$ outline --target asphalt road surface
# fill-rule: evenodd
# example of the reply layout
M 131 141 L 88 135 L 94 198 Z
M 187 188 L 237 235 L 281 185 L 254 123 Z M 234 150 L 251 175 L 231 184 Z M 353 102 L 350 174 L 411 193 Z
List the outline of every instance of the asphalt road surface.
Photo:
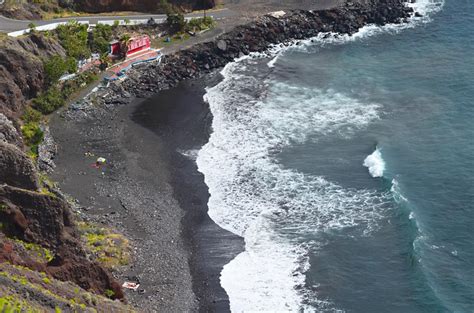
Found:
M 79 21 L 89 21 L 92 25 L 100 21 L 108 21 L 130 19 L 128 20 L 139 19 L 148 19 L 153 18 L 156 20 L 165 19 L 167 15 L 159 14 L 154 15 L 152 14 L 133 14 L 135 15 L 123 16 L 102 16 L 98 15 L 90 16 L 72 17 L 47 20 L 17 20 L 8 18 L 0 15 L 0 32 L 10 32 L 27 29 L 29 24 L 33 23 L 38 26 L 54 23 L 74 20 Z M 235 15 L 231 10 L 224 9 L 206 13 L 210 16 L 212 16 L 216 19 L 221 19 Z M 204 13 L 191 13 L 184 16 L 191 18 L 194 17 L 202 17 Z

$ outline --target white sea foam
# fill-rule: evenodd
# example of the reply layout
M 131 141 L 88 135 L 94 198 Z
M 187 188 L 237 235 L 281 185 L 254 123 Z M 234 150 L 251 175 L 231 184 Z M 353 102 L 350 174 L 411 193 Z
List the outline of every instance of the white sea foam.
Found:
M 275 63 L 278 61 L 279 55 L 280 54 L 276 54 L 276 56 L 267 63 L 268 67 L 272 68 L 275 67 Z
M 378 118 L 380 107 L 377 103 L 364 103 L 332 90 L 322 90 L 298 87 L 285 83 L 269 82 L 252 66 L 256 58 L 271 55 L 275 57 L 266 65 L 273 68 L 282 52 L 292 49 L 304 49 L 311 46 L 342 43 L 351 40 L 357 40 L 384 31 L 397 30 L 412 26 L 389 25 L 382 28 L 374 26 L 366 26 L 353 36 L 323 35 L 290 47 L 281 45 L 275 46 L 266 54 L 252 54 L 226 66 L 222 72 L 224 80 L 213 88 L 208 89 L 205 99 L 209 104 L 214 118 L 212 126 L 213 130 L 208 143 L 198 153 L 197 162 L 199 170 L 203 173 L 210 192 L 209 216 L 222 227 L 245 238 L 245 251 L 225 266 L 221 274 L 221 284 L 228 294 L 232 312 L 271 311 L 295 312 L 316 310 L 306 304 L 310 302 L 317 305 L 317 310 L 336 310 L 327 301 L 317 299 L 317 295 L 304 289 L 305 273 L 309 267 L 307 249 L 315 249 L 309 244 L 304 245 L 295 238 L 306 237 L 316 238 L 322 232 L 356 226 L 368 233 L 377 226 L 377 222 L 387 208 L 390 197 L 371 190 L 355 190 L 344 188 L 319 176 L 308 175 L 284 168 L 274 160 L 273 155 L 291 143 L 317 139 L 330 134 L 349 137 Z M 434 12 L 434 8 L 427 9 L 418 3 L 415 9 L 421 13 Z M 428 17 L 413 19 L 412 24 L 426 21 Z
M 369 172 L 372 177 L 383 177 L 383 176 L 385 169 L 385 162 L 380 151 L 377 147 L 374 152 L 365 158 L 363 165 L 368 168 Z
M 407 6 L 411 7 L 414 11 L 413 15 L 412 15 L 407 23 L 399 24 L 388 24 L 381 27 L 373 24 L 366 25 L 352 35 L 332 33 L 319 33 L 318 36 L 309 39 L 299 40 L 295 40 L 291 45 L 274 45 L 269 51 L 270 55 L 275 55 L 296 50 L 300 52 L 314 53 L 319 47 L 327 45 L 344 44 L 348 42 L 364 40 L 373 36 L 385 33 L 396 34 L 406 29 L 413 28 L 422 24 L 431 22 L 433 14 L 438 12 L 444 7 L 444 0 L 418 0 L 413 3 L 407 3 Z M 414 13 L 418 13 L 422 16 L 417 17 Z M 276 60 L 270 64 L 274 67 Z
M 197 149 L 193 149 L 189 150 L 177 151 L 181 154 L 191 160 L 194 160 L 194 162 L 197 158 L 199 150 Z
M 255 73 L 243 74 L 243 63 L 232 63 L 223 70 L 224 81 L 209 90 L 204 98 L 209 102 L 213 117 L 213 132 L 208 143 L 199 153 L 197 161 L 199 169 L 203 173 L 211 195 L 209 201 L 209 216 L 222 227 L 245 238 L 246 250 L 227 265 L 222 272 L 221 283 L 229 295 L 232 311 L 236 312 L 269 309 L 280 311 L 298 311 L 308 294 L 300 288 L 304 283 L 304 273 L 308 266 L 305 248 L 284 234 L 316 235 L 321 232 L 360 225 L 369 232 L 375 225 L 385 207 L 387 199 L 374 191 L 345 189 L 321 177 L 308 175 L 282 168 L 272 157 L 274 152 L 291 143 L 317 139 L 329 134 L 348 137 L 378 118 L 379 104 L 363 103 L 332 90 L 321 90 L 297 87 L 283 83 L 273 83 L 268 86 L 266 81 L 259 76 L 258 69 Z M 258 62 L 248 58 L 245 63 Z M 247 71 L 251 71 L 253 66 L 246 66 Z

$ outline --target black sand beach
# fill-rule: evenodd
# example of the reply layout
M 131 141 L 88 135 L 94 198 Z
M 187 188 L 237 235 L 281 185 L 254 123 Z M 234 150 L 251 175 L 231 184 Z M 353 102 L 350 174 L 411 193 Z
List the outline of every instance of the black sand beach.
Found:
M 207 215 L 208 192 L 202 175 L 198 171 L 191 151 L 197 151 L 207 142 L 211 117 L 207 105 L 202 99 L 205 86 L 215 84 L 219 78 L 217 74 L 203 79 L 181 83 L 178 87 L 162 92 L 147 100 L 137 100 L 126 106 L 97 108 L 91 116 L 79 121 L 66 120 L 55 115 L 51 122 L 51 131 L 59 146 L 54 177 L 59 182 L 61 189 L 79 200 L 79 213 L 86 218 L 116 227 L 130 239 L 135 250 L 135 261 L 122 271 L 114 273 L 119 280 L 139 280 L 141 292 L 128 292 L 128 300 L 144 311 L 167 311 L 180 312 L 200 310 L 204 312 L 229 310 L 228 298 L 224 290 L 220 287 L 219 276 L 222 267 L 244 248 L 241 238 L 221 229 Z M 107 159 L 107 165 L 100 169 L 91 166 L 99 156 Z M 86 156 L 87 151 L 95 156 Z
M 141 311 L 150 312 L 229 311 L 228 297 L 220 285 L 219 277 L 222 267 L 243 250 L 243 240 L 219 228 L 207 215 L 208 190 L 201 175 L 197 170 L 193 155 L 208 141 L 212 116 L 203 100 L 204 87 L 216 84 L 220 77 L 213 73 L 237 57 L 254 52 L 262 52 L 273 44 L 314 37 L 322 32 L 335 32 L 351 34 L 364 25 L 371 23 L 382 25 L 392 22 L 402 22 L 413 12 L 398 0 L 387 0 L 382 6 L 372 2 L 366 5 L 348 4 L 348 8 L 335 9 L 331 11 L 294 12 L 280 19 L 267 16 L 218 37 L 213 41 L 165 56 L 160 64 L 153 63 L 136 67 L 128 72 L 128 78 L 120 83 L 101 90 L 90 98 L 71 106 L 62 119 L 56 113 L 51 122 L 51 132 L 59 146 L 53 179 L 59 182 L 61 189 L 79 200 L 78 211 L 84 217 L 116 228 L 130 238 L 134 247 L 134 262 L 123 270 L 113 273 L 121 281 L 132 279 L 141 283 L 139 292 L 128 292 L 128 299 Z M 107 158 L 107 164 L 99 169 L 92 166 L 98 157 Z M 131 100 L 134 95 L 148 100 Z

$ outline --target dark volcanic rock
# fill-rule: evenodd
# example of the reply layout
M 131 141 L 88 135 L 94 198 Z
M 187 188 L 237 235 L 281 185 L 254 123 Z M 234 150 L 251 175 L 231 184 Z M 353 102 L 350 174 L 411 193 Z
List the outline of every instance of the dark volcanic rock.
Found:
M 39 34 L 33 34 L 18 39 L 14 38 L 8 38 L 0 43 L 0 113 L 4 114 L 8 117 L 18 116 L 25 105 L 25 101 L 34 97 L 44 89 L 44 73 L 42 60 L 54 55 L 64 56 L 65 52 L 58 42 Z
M 159 11 L 163 14 L 163 10 L 160 6 L 160 1 L 152 0 L 76 0 L 74 3 L 74 8 L 79 11 L 93 12 L 96 13 L 101 12 L 122 11 L 126 11 L 155 12 Z M 215 0 L 168 0 L 169 3 L 175 5 L 175 7 L 185 10 L 198 9 L 209 9 L 215 7 Z
M 67 203 L 59 197 L 7 186 L 2 186 L 0 189 L 0 201 L 8 206 L 8 210 L 2 210 L 1 219 L 7 227 L 6 235 L 12 237 L 16 237 L 29 242 L 34 242 L 47 247 L 56 248 L 60 246 L 67 236 L 64 228 L 73 226 Z
M 29 157 L 24 154 L 21 150 L 14 145 L 6 142 L 0 141 L 0 183 L 31 190 L 37 190 L 39 187 L 38 180 L 35 167 Z
M 57 152 L 57 147 L 55 142 L 53 138 L 50 133 L 49 126 L 42 126 L 42 130 L 44 134 L 44 138 L 42 142 L 38 148 L 38 166 L 40 170 L 47 172 L 51 172 L 56 166 L 54 162 L 54 158 Z
M 292 41 L 314 37 L 323 32 L 331 32 L 352 35 L 363 26 L 373 23 L 379 25 L 384 25 L 388 23 L 401 23 L 406 21 L 413 13 L 412 9 L 406 6 L 403 0 L 372 0 L 365 3 L 349 3 L 344 7 L 321 11 L 297 11 L 291 12 L 280 18 L 269 16 L 262 17 L 251 23 L 237 27 L 233 30 L 220 36 L 213 41 L 200 44 L 174 54 L 165 56 L 160 64 L 149 64 L 140 66 L 129 72 L 128 79 L 121 84 L 121 91 L 114 96 L 109 94 L 110 99 L 108 103 L 120 103 L 121 94 L 124 90 L 138 97 L 145 97 L 152 91 L 157 91 L 174 86 L 179 82 L 185 79 L 194 78 L 222 67 L 236 58 L 254 52 L 265 52 L 271 45 L 280 44 L 287 44 Z
M 18 147 L 22 147 L 22 141 L 21 137 L 11 121 L 4 115 L 0 113 L 0 141 L 3 141 L 14 145 Z
M 123 298 L 124 296 L 120 286 L 102 266 L 88 260 L 76 233 L 68 203 L 60 195 L 45 194 L 4 185 L 0 189 L 0 221 L 3 226 L 2 231 L 6 236 L 20 239 L 26 242 L 32 242 L 48 248 L 54 253 L 54 259 L 47 264 L 33 263 L 27 263 L 25 259 L 16 260 L 17 264 L 43 271 L 60 280 L 74 282 L 83 288 L 103 295 L 107 289 L 114 290 L 114 298 Z M 11 257 L 0 252 L 0 261 L 6 258 L 12 261 Z

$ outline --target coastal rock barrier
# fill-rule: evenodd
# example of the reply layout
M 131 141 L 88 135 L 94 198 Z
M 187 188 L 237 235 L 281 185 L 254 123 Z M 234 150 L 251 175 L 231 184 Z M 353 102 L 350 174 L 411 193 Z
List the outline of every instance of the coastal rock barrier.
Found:
M 160 64 L 147 64 L 138 66 L 129 72 L 128 79 L 108 90 L 108 96 L 103 98 L 106 104 L 114 104 L 127 103 L 132 96 L 144 98 L 150 96 L 158 91 L 176 86 L 182 80 L 198 77 L 222 67 L 238 58 L 254 52 L 263 52 L 273 45 L 290 43 L 295 40 L 299 40 L 311 38 L 323 33 L 355 34 L 361 27 L 369 24 L 384 25 L 391 23 L 404 23 L 414 14 L 413 9 L 406 5 L 406 1 L 400 0 L 370 0 L 364 3 L 347 3 L 344 7 L 321 11 L 293 11 L 279 18 L 268 15 L 259 18 L 255 21 L 245 25 L 239 26 L 227 33 L 221 35 L 212 41 L 196 45 L 188 49 L 165 56 Z

